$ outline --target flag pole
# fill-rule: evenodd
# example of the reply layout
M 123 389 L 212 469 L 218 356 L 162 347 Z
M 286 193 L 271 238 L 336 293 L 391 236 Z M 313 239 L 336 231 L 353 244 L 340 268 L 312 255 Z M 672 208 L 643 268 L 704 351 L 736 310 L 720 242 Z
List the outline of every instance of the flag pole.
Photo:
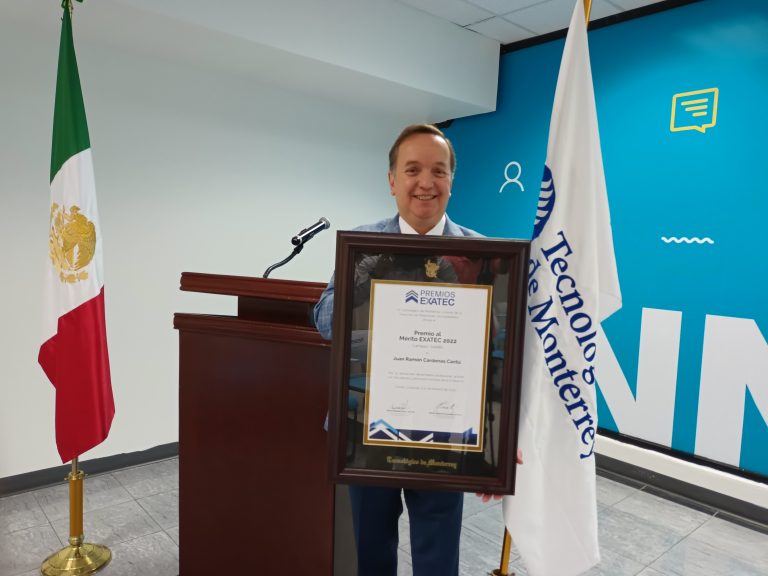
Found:
M 491 576 L 514 576 L 514 573 L 510 575 L 508 571 L 510 551 L 511 551 L 512 540 L 511 535 L 505 526 L 503 541 L 500 564 L 499 568 L 492 571 Z M 592 0 L 583 0 L 586 26 L 588 28 L 590 17 Z
M 41 566 L 41 572 L 43 576 L 80 576 L 94 573 L 108 564 L 111 559 L 111 550 L 105 546 L 89 543 L 84 543 L 83 518 L 83 481 L 86 475 L 83 471 L 78 468 L 78 460 L 76 456 L 71 462 L 71 471 L 67 477 L 69 485 L 70 509 L 70 528 L 69 545 L 48 557 Z
M 508 570 L 512 539 L 509 532 L 505 527 L 504 538 L 501 555 L 500 566 L 499 568 L 492 571 L 492 576 L 510 576 Z M 511 576 L 515 576 L 513 572 Z
M 71 457 L 71 470 L 68 475 L 70 524 L 68 545 L 44 559 L 40 569 L 42 576 L 80 576 L 92 574 L 110 562 L 113 553 L 106 546 L 84 542 L 83 517 L 83 482 L 86 475 L 79 467 L 78 456 L 104 440 L 115 412 L 111 391 L 103 312 L 103 287 L 100 276 L 101 256 L 95 249 L 96 225 L 79 212 L 80 208 L 73 204 L 69 216 L 65 205 L 59 218 L 78 217 L 87 224 L 88 234 L 93 236 L 89 253 L 76 243 L 79 264 L 75 271 L 88 265 L 93 257 L 97 256 L 93 268 L 96 282 L 79 290 L 67 291 L 67 302 L 81 301 L 76 309 L 87 310 L 79 315 L 71 313 L 73 329 L 60 331 L 58 321 L 52 323 L 40 350 L 38 361 L 49 380 L 57 389 L 57 444 L 64 463 Z M 61 0 L 63 11 L 56 85 L 51 163 L 51 195 L 52 201 L 50 238 L 52 267 L 48 273 L 62 272 L 58 257 L 54 258 L 54 248 L 60 248 L 60 231 L 53 223 L 54 207 L 58 208 L 74 199 L 82 206 L 88 206 L 91 218 L 96 219 L 95 197 L 92 188 L 92 170 L 83 170 L 75 157 L 84 151 L 82 164 L 89 169 L 90 145 L 72 35 L 73 0 Z M 59 395 L 63 397 L 62 406 L 70 409 L 76 401 L 83 411 L 93 409 L 94 421 L 83 424 L 82 418 L 58 407 Z M 81 357 L 76 370 L 72 369 L 72 363 L 57 363 L 57 357 L 73 352 Z M 93 384 L 102 387 L 90 399 L 82 392 Z M 60 173 L 65 165 L 71 168 L 56 184 L 54 176 Z M 54 285 L 50 287 L 55 297 L 47 301 L 56 301 L 58 297 Z M 77 276 L 77 280 L 88 278 L 89 273 Z M 62 312 L 54 307 L 53 311 L 60 317 Z M 93 337 L 100 341 L 91 346 Z M 101 292 L 93 293 L 95 288 L 101 288 Z M 78 231 L 74 236 L 84 238 Z

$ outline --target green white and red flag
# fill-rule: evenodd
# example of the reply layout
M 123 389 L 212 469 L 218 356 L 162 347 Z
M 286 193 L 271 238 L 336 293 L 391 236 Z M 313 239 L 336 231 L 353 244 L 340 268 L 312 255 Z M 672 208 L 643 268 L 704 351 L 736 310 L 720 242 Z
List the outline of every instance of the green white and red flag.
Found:
M 65 7 L 61 32 L 54 114 L 50 179 L 51 197 L 49 239 L 49 256 L 46 277 L 42 343 L 37 360 L 56 389 L 56 444 L 63 462 L 69 461 L 102 442 L 108 435 L 115 412 L 111 383 L 105 324 L 102 239 L 98 216 L 89 136 L 73 42 L 70 10 Z

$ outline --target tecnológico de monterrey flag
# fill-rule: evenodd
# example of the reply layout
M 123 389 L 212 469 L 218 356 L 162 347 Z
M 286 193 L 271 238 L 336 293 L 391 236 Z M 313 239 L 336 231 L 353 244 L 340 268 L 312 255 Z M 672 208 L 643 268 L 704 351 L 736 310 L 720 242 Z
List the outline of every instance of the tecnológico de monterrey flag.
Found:
M 531 576 L 575 576 L 600 562 L 597 528 L 594 446 L 597 432 L 596 379 L 597 344 L 601 321 L 620 308 L 621 302 L 602 161 L 582 0 L 576 1 L 561 62 L 550 125 L 547 156 L 532 241 L 528 275 L 528 294 L 519 437 L 525 463 L 517 469 L 515 496 L 504 498 L 504 520 Z
M 73 42 L 70 11 L 65 7 L 61 35 L 55 102 L 51 164 L 51 192 L 49 246 L 43 326 L 44 334 L 38 360 L 48 378 L 56 389 L 56 439 L 58 450 L 63 462 L 69 461 L 102 442 L 108 436 L 114 413 L 105 324 L 101 231 L 99 225 L 89 137 Z

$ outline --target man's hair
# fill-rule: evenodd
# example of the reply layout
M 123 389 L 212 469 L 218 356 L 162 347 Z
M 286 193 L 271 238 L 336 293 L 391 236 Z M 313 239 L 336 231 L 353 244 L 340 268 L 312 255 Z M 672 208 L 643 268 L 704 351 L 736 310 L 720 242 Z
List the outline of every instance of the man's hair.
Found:
M 456 162 L 455 152 L 452 144 L 445 134 L 441 130 L 435 126 L 430 124 L 413 124 L 404 128 L 393 144 L 389 152 L 389 170 L 394 171 L 397 161 L 399 149 L 402 143 L 410 137 L 417 134 L 425 134 L 438 136 L 443 139 L 449 148 L 450 160 L 450 170 L 452 174 L 455 172 Z

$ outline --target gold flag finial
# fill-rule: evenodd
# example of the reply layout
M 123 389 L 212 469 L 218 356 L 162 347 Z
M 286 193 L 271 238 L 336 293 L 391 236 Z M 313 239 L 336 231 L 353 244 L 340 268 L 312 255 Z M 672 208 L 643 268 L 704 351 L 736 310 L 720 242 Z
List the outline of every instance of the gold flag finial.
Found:
M 72 0 L 62 0 L 61 7 L 64 9 L 68 8 L 70 12 L 71 15 L 73 11 L 73 6 Z M 76 0 L 81 3 L 84 1 L 82 0 Z

